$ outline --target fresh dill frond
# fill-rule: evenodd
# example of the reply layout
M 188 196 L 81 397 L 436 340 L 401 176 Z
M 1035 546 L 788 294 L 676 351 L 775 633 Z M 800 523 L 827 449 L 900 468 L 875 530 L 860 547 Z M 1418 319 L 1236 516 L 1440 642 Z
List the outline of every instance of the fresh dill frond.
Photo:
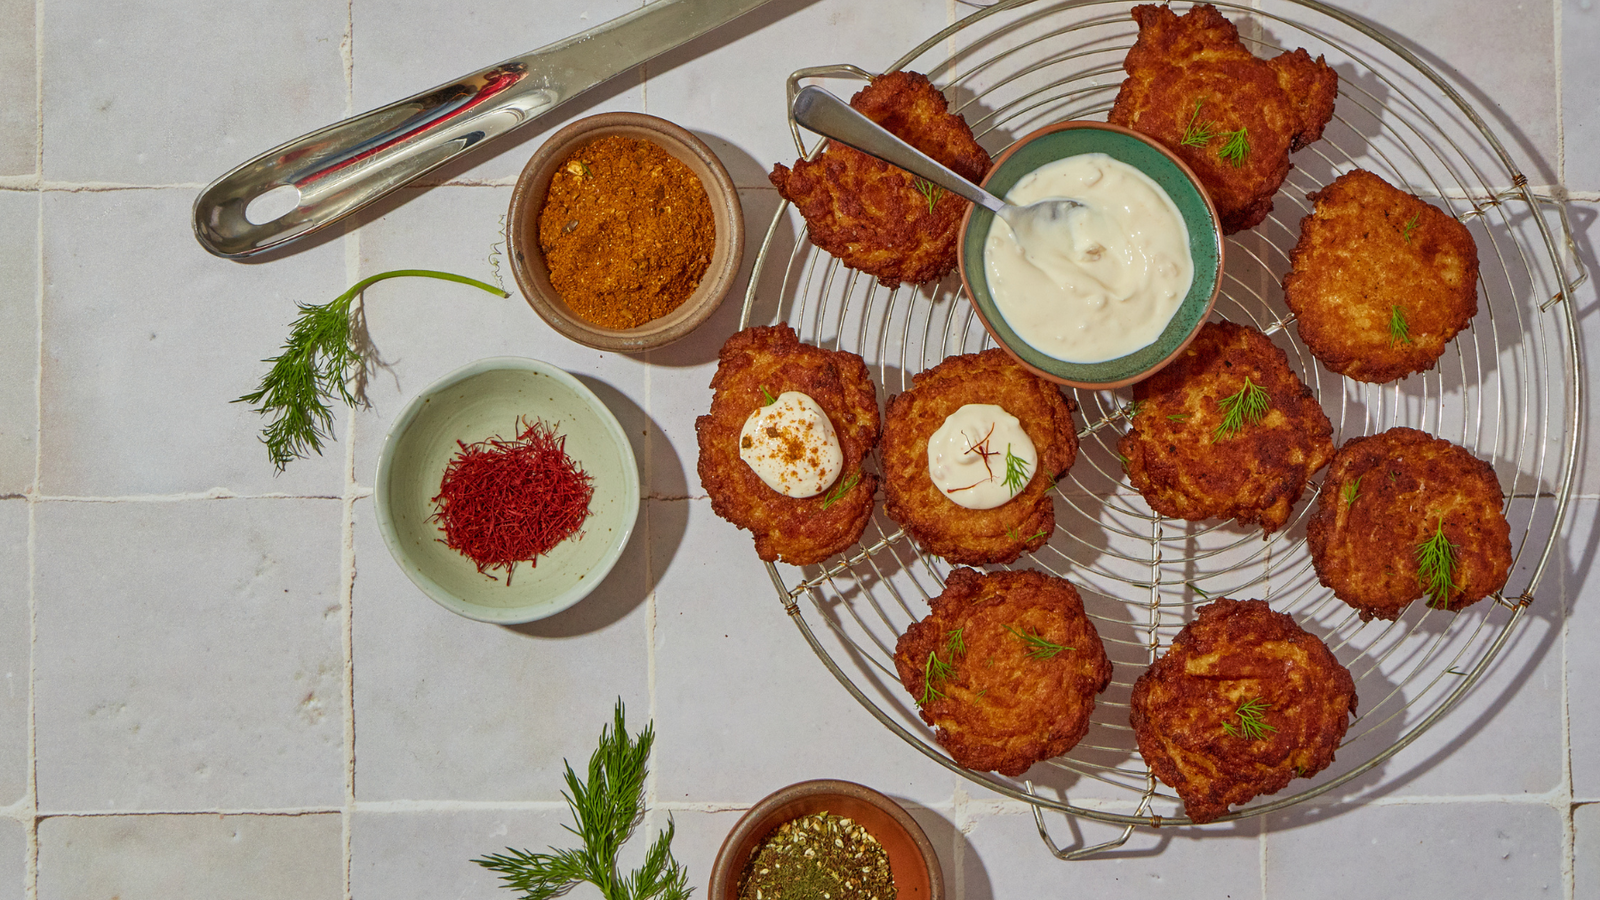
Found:
M 925 179 L 918 177 L 913 180 L 914 187 L 921 193 L 927 203 L 929 214 L 933 212 L 938 202 L 946 193 L 945 189 Z
M 1270 405 L 1270 398 L 1265 389 L 1246 378 L 1243 386 L 1234 394 L 1224 398 L 1218 403 L 1223 413 L 1222 421 L 1213 432 L 1212 443 L 1235 436 L 1241 432 L 1246 424 L 1257 425 L 1265 415 Z
M 950 655 L 953 662 L 957 657 L 965 654 L 963 631 L 962 627 L 947 631 L 946 640 L 946 648 Z
M 1261 697 L 1241 704 L 1235 711 L 1240 723 L 1236 726 L 1229 722 L 1222 723 L 1224 731 L 1234 737 L 1255 740 L 1264 738 L 1278 729 L 1264 721 L 1265 712 L 1271 705 Z
M 1119 451 L 1115 451 L 1115 455 L 1118 460 L 1124 469 L 1127 469 L 1130 465 L 1130 461 L 1128 457 Z
M 919 702 L 919 706 L 926 706 L 935 699 L 942 699 L 946 696 L 936 688 L 936 682 L 948 681 L 954 674 L 954 668 L 952 664 L 939 659 L 935 651 L 930 651 L 924 666 L 924 692 Z
M 1190 414 L 1170 414 L 1165 417 L 1169 421 L 1179 422 L 1188 420 L 1191 417 Z
M 495 286 L 463 276 L 429 270 L 396 270 L 367 277 L 327 304 L 298 304 L 299 314 L 279 356 L 262 361 L 272 365 L 257 390 L 231 401 L 250 404 L 272 420 L 263 428 L 261 439 L 277 472 L 282 473 L 291 460 L 322 452 L 323 442 L 333 438 L 333 417 L 330 400 L 337 398 L 352 407 L 358 402 L 348 383 L 364 363 L 352 337 L 352 303 L 366 288 L 381 280 L 403 276 L 425 276 L 471 285 L 505 298 L 510 294 Z
M 772 394 L 765 385 L 761 385 L 760 390 L 764 399 L 764 405 L 769 406 L 775 403 L 777 398 Z
M 1442 515 L 1432 536 L 1416 546 L 1415 553 L 1418 565 L 1418 580 L 1428 598 L 1428 605 L 1433 608 L 1447 608 L 1450 593 L 1455 590 L 1455 575 L 1459 560 L 1459 548 L 1447 538 L 1443 530 Z
M 1026 460 L 1012 453 L 1010 442 L 1008 442 L 1005 459 L 1006 469 L 1003 483 L 1013 497 L 1024 488 L 1028 481 L 1030 465 Z
M 1420 213 L 1413 215 L 1409 221 L 1402 227 L 1401 234 L 1403 239 L 1406 243 L 1410 243 L 1413 238 L 1413 233 L 1417 226 L 1420 218 Z
M 1214 127 L 1212 123 L 1198 120 L 1198 115 L 1204 102 L 1203 98 L 1195 101 L 1194 107 L 1180 142 L 1182 146 L 1204 147 L 1214 136 Z
M 1242 127 L 1236 131 L 1224 133 L 1225 143 L 1218 153 L 1219 158 L 1230 163 L 1234 167 L 1242 167 L 1251 149 L 1248 139 L 1246 128 Z
M 1124 405 L 1121 411 L 1126 419 L 1131 420 L 1135 418 L 1143 410 L 1144 401 L 1131 401 Z
M 1047 529 L 1041 529 L 1027 538 L 1023 538 L 1019 530 L 1014 526 L 1007 529 L 1007 536 L 1013 541 L 1023 543 L 1030 543 L 1047 534 Z
M 1403 310 L 1399 305 L 1393 305 L 1389 325 L 1391 337 L 1391 347 L 1403 343 L 1409 345 L 1413 343 L 1409 333 L 1408 322 Z
M 822 509 L 827 509 L 857 486 L 860 481 L 860 473 L 853 473 L 846 478 L 838 482 L 828 491 L 823 500 Z
M 1343 488 L 1339 488 L 1339 495 L 1344 498 L 1344 504 L 1347 508 L 1355 504 L 1357 497 L 1361 496 L 1361 479 L 1368 477 L 1364 475 L 1357 475 L 1355 481 L 1346 481 Z
M 1028 653 L 1032 659 L 1049 659 L 1061 653 L 1073 650 L 1073 648 L 1054 643 L 1036 633 L 1031 634 L 1020 631 L 1007 624 L 1004 629 L 1028 644 Z
M 562 792 L 577 826 L 565 827 L 584 842 L 582 848 L 540 853 L 510 849 L 471 861 L 500 874 L 504 887 L 521 892 L 521 900 L 548 900 L 562 895 L 581 882 L 595 884 L 604 900 L 687 900 L 693 890 L 687 885 L 687 870 L 673 858 L 670 845 L 676 828 L 671 820 L 653 841 L 640 868 L 623 877 L 616 868 L 619 849 L 630 838 L 644 811 L 644 785 L 647 764 L 654 737 L 652 724 L 632 740 L 626 732 L 624 707 L 620 699 L 615 707 L 613 727 L 602 729 L 598 748 L 590 758 L 586 781 L 579 778 L 568 763 L 564 769 L 568 791 Z
M 1203 599 L 1208 599 L 1214 594 L 1201 588 L 1196 584 L 1192 582 L 1187 582 L 1186 584 L 1192 591 Z

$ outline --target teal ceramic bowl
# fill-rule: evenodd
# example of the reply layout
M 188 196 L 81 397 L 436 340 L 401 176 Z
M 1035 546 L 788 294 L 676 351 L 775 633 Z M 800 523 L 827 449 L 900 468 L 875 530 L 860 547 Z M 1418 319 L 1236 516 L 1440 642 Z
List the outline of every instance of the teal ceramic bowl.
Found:
M 611 412 L 593 392 L 564 370 L 532 359 L 500 357 L 480 360 L 447 375 L 414 398 L 393 423 L 379 458 L 374 497 L 378 528 L 393 557 L 416 586 L 446 609 L 471 619 L 501 624 L 523 623 L 551 616 L 574 605 L 602 582 L 618 560 L 631 535 L 640 504 L 638 467 L 629 440 Z M 497 580 L 481 573 L 470 559 L 445 545 L 442 531 L 431 519 L 446 466 L 458 450 L 457 441 L 469 444 L 495 436 L 513 438 L 518 418 L 541 419 L 566 437 L 565 451 L 593 480 L 594 492 L 581 535 L 562 541 L 533 565 L 518 563 L 508 585 L 504 570 L 491 570 Z
M 1025 175 L 1053 161 L 1087 153 L 1104 153 L 1143 172 L 1164 189 L 1179 209 L 1187 226 L 1195 272 L 1191 287 L 1171 321 L 1155 342 L 1125 356 L 1094 363 L 1067 362 L 1048 355 L 1023 341 L 1006 322 L 990 295 L 983 260 L 983 247 L 995 214 L 974 204 L 964 219 L 959 257 L 960 272 L 970 301 L 986 329 L 997 343 L 1029 370 L 1054 382 L 1085 389 L 1111 389 L 1142 380 L 1162 368 L 1187 346 L 1211 311 L 1220 288 L 1223 265 L 1222 235 L 1216 209 L 1190 169 L 1166 148 L 1126 128 L 1099 122 L 1069 121 L 1048 126 L 1019 139 L 998 157 L 983 184 L 990 193 L 1002 197 Z

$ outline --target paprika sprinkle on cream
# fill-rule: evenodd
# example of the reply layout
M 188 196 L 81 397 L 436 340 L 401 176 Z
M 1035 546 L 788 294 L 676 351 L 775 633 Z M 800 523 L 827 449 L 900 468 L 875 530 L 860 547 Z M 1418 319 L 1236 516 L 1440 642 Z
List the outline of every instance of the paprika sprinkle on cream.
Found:
M 507 586 L 517 563 L 524 562 L 536 566 L 537 558 L 579 531 L 587 517 L 594 490 L 591 477 L 564 451 L 565 438 L 541 420 L 529 424 L 526 419 L 518 419 L 516 439 L 508 440 L 498 435 L 470 445 L 457 441 L 459 450 L 446 467 L 439 494 L 432 499 L 437 511 L 430 519 L 442 528 L 445 545 L 472 559 L 479 572 L 494 578 L 488 570 L 505 569 Z
M 578 149 L 558 168 L 551 181 L 538 221 L 539 242 L 550 272 L 551 284 L 574 313 L 596 326 L 618 329 L 634 328 L 670 313 L 692 294 L 708 268 L 715 244 L 715 232 L 710 203 L 703 185 L 687 166 L 650 141 L 613 135 L 600 138 Z

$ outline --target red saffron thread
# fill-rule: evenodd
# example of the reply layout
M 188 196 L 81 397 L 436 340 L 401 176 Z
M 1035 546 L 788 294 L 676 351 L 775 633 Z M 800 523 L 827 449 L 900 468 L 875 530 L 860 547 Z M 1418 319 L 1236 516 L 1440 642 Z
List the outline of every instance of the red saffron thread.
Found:
M 459 450 L 448 464 L 438 494 L 432 500 L 437 510 L 430 520 L 439 525 L 444 534 L 443 543 L 471 559 L 480 573 L 495 578 L 488 570 L 505 569 L 507 587 L 518 562 L 537 566 L 537 558 L 578 532 L 587 517 L 594 489 L 592 477 L 564 452 L 565 437 L 541 420 L 531 423 L 519 416 L 514 441 L 497 436 L 469 445 L 457 440 Z

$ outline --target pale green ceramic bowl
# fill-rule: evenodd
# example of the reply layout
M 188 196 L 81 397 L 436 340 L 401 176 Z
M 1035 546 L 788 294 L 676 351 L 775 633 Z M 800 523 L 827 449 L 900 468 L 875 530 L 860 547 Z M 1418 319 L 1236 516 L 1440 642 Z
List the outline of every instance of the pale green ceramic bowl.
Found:
M 631 445 L 613 414 L 593 392 L 563 370 L 532 359 L 500 357 L 478 360 L 446 376 L 415 397 L 393 423 L 380 456 L 375 485 L 375 505 L 378 525 L 388 549 L 407 575 L 423 592 L 450 611 L 475 620 L 503 624 L 523 623 L 551 616 L 574 605 L 603 581 L 620 556 L 631 535 L 640 504 L 639 475 Z M 594 496 L 580 537 L 564 540 L 533 565 L 518 564 L 508 586 L 503 571 L 491 570 L 500 581 L 480 573 L 468 558 L 442 543 L 443 532 L 430 519 L 446 466 L 458 449 L 457 440 L 469 444 L 494 436 L 513 437 L 519 416 L 554 424 L 566 436 L 565 451 L 593 478 Z
M 1188 228 L 1195 273 L 1191 288 L 1168 326 L 1154 343 L 1119 358 L 1096 363 L 1073 363 L 1051 357 L 1025 342 L 1009 326 L 990 296 L 983 263 L 983 246 L 995 214 L 974 204 L 964 220 L 959 259 L 961 276 L 978 317 L 997 343 L 1028 369 L 1051 381 L 1089 390 L 1121 387 L 1152 375 L 1183 351 L 1208 316 L 1220 289 L 1223 266 L 1223 245 L 1219 219 L 1213 204 L 1188 166 L 1159 144 L 1129 129 L 1100 122 L 1068 121 L 1041 128 L 1013 143 L 995 162 L 983 183 L 989 192 L 1002 198 L 1022 177 L 1048 163 L 1086 153 L 1104 153 L 1143 172 L 1164 189 L 1180 211 Z

